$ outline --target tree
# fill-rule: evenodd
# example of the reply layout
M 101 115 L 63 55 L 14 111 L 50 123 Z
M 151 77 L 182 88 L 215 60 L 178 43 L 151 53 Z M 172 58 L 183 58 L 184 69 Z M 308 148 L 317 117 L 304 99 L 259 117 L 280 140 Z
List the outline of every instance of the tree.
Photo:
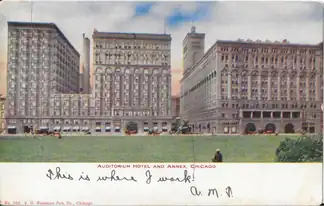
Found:
M 182 134 L 186 134 L 190 132 L 191 128 L 190 130 L 189 123 L 189 121 L 183 120 L 183 123 L 181 128 L 181 132 Z
M 185 127 L 189 127 L 189 121 L 188 120 L 186 121 L 187 120 L 183 120 L 183 125 L 181 126 Z
M 322 136 L 318 136 L 310 137 L 304 136 L 297 139 L 291 139 L 287 138 L 281 142 L 279 146 L 276 150 L 276 161 L 281 162 L 321 162 L 323 157 L 323 141 Z

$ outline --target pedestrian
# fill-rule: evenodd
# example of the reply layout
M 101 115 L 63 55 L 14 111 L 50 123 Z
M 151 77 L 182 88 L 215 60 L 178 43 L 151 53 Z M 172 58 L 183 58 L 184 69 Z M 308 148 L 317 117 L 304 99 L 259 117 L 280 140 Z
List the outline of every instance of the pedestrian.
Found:
M 61 132 L 58 132 L 58 139 L 62 139 L 62 137 Z
M 214 162 L 223 162 L 222 153 L 221 154 L 220 149 L 217 149 L 213 159 L 211 160 Z

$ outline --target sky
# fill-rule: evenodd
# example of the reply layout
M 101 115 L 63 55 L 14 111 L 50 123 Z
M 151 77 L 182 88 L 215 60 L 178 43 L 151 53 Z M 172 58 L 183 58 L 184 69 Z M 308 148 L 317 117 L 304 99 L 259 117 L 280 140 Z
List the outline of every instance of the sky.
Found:
M 175 95 L 179 93 L 183 68 L 182 61 L 182 41 L 192 26 L 196 26 L 197 32 L 206 34 L 205 45 L 205 51 L 217 40 L 233 40 L 242 39 L 280 41 L 287 39 L 292 43 L 318 44 L 323 38 L 323 5 L 316 2 L 267 2 L 263 1 L 239 2 L 230 1 L 212 2 L 165 2 L 161 1 L 155 2 L 105 2 L 99 1 L 95 2 L 75 1 L 38 1 L 33 3 L 33 21 L 40 22 L 51 22 L 57 25 L 77 50 L 81 53 L 82 32 L 91 38 L 94 28 L 100 31 L 111 32 L 131 32 L 154 33 L 164 33 L 165 27 L 167 33 L 172 35 L 171 61 L 172 79 L 172 93 Z M 31 2 L 22 1 L 2 2 L 0 4 L 0 93 L 5 94 L 6 86 L 7 21 L 31 21 Z

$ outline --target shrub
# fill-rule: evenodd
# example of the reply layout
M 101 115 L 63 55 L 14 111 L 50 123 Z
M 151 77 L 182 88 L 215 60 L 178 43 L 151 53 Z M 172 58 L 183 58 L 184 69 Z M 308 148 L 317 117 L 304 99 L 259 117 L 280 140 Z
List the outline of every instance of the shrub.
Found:
M 310 137 L 304 136 L 297 139 L 292 139 L 286 138 L 283 142 L 282 140 L 279 146 L 276 150 L 276 161 L 279 162 L 322 162 L 323 154 L 323 141 L 322 136 L 318 136 Z

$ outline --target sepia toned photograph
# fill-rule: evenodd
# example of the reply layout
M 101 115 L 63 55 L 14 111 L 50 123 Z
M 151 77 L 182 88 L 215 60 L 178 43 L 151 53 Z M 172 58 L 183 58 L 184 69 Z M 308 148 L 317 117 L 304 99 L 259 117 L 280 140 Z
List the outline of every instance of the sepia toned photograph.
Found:
M 7 1 L 0 4 L 0 162 L 152 162 L 163 163 L 170 162 L 233 163 L 322 162 L 323 148 L 323 5 L 316 2 L 246 2 L 242 1 L 202 2 L 163 2 L 45 1 Z

